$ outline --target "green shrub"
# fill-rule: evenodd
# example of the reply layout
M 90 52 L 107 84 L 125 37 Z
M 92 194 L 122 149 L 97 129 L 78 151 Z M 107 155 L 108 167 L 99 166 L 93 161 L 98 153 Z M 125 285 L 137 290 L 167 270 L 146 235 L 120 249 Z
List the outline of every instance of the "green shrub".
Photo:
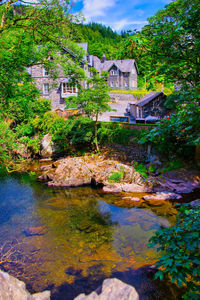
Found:
M 147 178 L 148 177 L 147 172 L 148 172 L 145 166 L 141 163 L 134 162 L 133 165 L 133 166 L 137 172 L 141 174 L 144 178 Z
M 115 143 L 123 145 L 127 145 L 129 144 L 131 139 L 135 138 L 136 139 L 139 137 L 140 133 L 139 131 L 135 129 L 131 129 L 128 127 L 124 127 L 119 123 L 113 123 L 105 122 L 101 122 L 99 125 L 98 132 L 99 140 L 101 144 L 106 144 L 110 143 L 111 144 Z
M 186 287 L 187 292 L 183 299 L 200 299 L 200 206 L 191 207 L 190 204 L 185 204 L 180 208 L 180 212 L 177 216 L 177 221 L 176 225 L 169 228 L 160 228 L 150 240 L 150 247 L 159 246 L 158 250 L 160 253 L 160 260 L 155 264 L 159 269 L 156 274 L 156 278 L 160 278 L 161 280 L 165 277 L 169 277 L 171 281 L 176 283 L 180 287 Z
M 148 172 L 150 173 L 154 173 L 156 170 L 156 166 L 155 165 L 151 163 L 149 167 L 148 168 Z
M 199 131 L 200 125 L 200 106 L 196 102 L 191 100 L 191 102 L 180 106 L 178 108 L 176 115 L 173 115 L 167 119 L 165 119 L 161 122 L 154 128 L 148 132 L 144 133 L 139 142 L 142 144 L 147 143 L 151 143 L 159 152 L 163 153 L 166 157 L 171 159 L 177 157 L 181 157 L 187 159 L 191 159 L 191 157 L 194 157 L 195 149 L 196 145 L 200 145 L 200 135 Z
M 170 161 L 167 167 L 166 167 L 161 170 L 162 172 L 162 173 L 173 170 L 179 169 L 184 167 L 184 165 L 182 161 L 183 160 L 178 159 L 176 160 Z
M 111 182 L 113 182 L 117 183 L 118 182 L 123 178 L 124 174 L 123 172 L 113 172 L 113 173 L 109 178 L 108 176 L 108 180 Z

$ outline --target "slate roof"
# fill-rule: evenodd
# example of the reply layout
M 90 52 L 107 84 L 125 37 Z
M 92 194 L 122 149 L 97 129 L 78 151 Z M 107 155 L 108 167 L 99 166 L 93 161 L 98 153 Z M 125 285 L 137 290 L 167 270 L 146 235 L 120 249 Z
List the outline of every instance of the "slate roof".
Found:
M 109 60 L 104 62 L 101 67 L 101 71 L 109 71 L 114 64 L 120 71 L 121 69 L 121 72 L 131 72 L 134 66 L 135 62 L 135 60 L 133 59 L 129 59 L 125 60 Z
M 90 62 L 90 66 L 93 59 L 93 64 L 94 68 L 98 70 L 100 74 L 103 71 L 109 71 L 114 64 L 121 72 L 131 72 L 134 67 L 135 64 L 137 70 L 137 66 L 136 63 L 134 59 L 118 60 L 106 60 L 103 64 L 101 61 L 97 56 L 91 56 L 91 55 L 89 56 Z M 83 48 L 87 56 L 88 52 L 88 43 L 77 43 L 78 46 Z
M 146 95 L 140 100 L 136 103 L 135 104 L 135 105 L 140 106 L 142 106 L 140 107 L 144 106 L 156 98 L 162 94 L 165 95 L 161 92 L 152 92 Z

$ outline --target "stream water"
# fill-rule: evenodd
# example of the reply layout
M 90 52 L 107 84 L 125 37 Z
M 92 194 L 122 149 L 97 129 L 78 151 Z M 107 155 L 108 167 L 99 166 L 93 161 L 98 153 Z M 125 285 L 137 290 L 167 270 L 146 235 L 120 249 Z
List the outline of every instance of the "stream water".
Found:
M 165 291 L 156 281 L 152 281 L 153 269 L 146 266 L 153 264 L 158 259 L 156 249 L 148 249 L 147 244 L 149 239 L 160 226 L 169 226 L 175 223 L 176 210 L 172 204 L 168 202 L 162 206 L 151 207 L 143 205 L 142 207 L 133 207 L 133 203 L 122 201 L 120 196 L 104 194 L 99 191 L 89 187 L 61 190 L 48 189 L 45 184 L 39 182 L 27 175 L 11 175 L 0 178 L 0 260 L 6 260 L 0 264 L 0 268 L 12 274 L 25 281 L 30 292 L 36 292 L 51 288 L 53 300 L 72 299 L 82 292 L 89 293 L 98 287 L 106 277 L 116 277 L 135 286 L 140 295 L 140 299 L 179 299 L 173 288 L 168 286 Z

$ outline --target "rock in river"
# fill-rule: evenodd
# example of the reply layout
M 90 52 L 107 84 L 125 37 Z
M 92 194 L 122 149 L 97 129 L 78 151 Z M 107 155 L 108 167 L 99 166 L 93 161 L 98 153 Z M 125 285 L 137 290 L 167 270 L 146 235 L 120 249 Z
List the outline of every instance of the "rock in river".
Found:
M 108 279 L 104 280 L 102 287 L 102 290 L 100 294 L 96 292 L 92 292 L 90 295 L 86 296 L 85 294 L 81 294 L 73 300 L 139 300 L 139 296 L 137 292 L 134 287 L 124 283 L 118 279 L 114 278 L 115 279 Z
M 169 200 L 179 200 L 183 197 L 181 195 L 174 193 L 166 191 L 162 191 L 164 192 L 157 192 L 157 193 L 144 196 L 143 195 L 143 199 L 147 202 L 152 205 L 159 205 L 163 203 L 164 201 Z
M 42 226 L 38 226 L 36 227 L 30 227 L 25 229 L 24 232 L 26 236 L 34 236 L 39 235 L 37 236 L 41 235 L 44 235 L 47 231 L 46 227 Z
M 0 271 L 0 299 L 3 300 L 50 300 L 50 291 L 45 291 L 41 293 L 33 294 L 31 295 L 26 289 L 25 283 L 12 276 L 7 273 Z
M 147 185 L 144 181 L 141 175 L 131 166 L 120 163 L 117 161 L 106 159 L 97 155 L 92 156 L 75 157 L 62 159 L 57 161 L 53 164 L 54 168 L 44 171 L 38 179 L 48 180 L 48 186 L 57 187 L 73 187 L 92 184 L 103 186 L 106 186 L 105 191 L 108 192 L 119 192 L 123 189 L 127 188 L 131 189 L 135 191 L 139 189 L 141 191 L 147 190 Z M 111 175 L 116 174 L 120 176 L 117 183 L 110 179 Z M 121 184 L 127 184 L 127 186 L 122 187 Z

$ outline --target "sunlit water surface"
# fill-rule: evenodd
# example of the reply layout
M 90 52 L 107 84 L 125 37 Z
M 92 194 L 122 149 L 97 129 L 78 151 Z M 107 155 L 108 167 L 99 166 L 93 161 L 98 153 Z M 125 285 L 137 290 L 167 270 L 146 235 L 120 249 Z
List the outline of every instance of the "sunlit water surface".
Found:
M 143 299 L 166 299 L 166 292 L 162 295 L 148 278 L 148 271 L 144 266 L 153 264 L 157 258 L 156 249 L 148 249 L 147 244 L 149 239 L 160 226 L 169 226 L 175 222 L 176 211 L 169 202 L 161 207 L 147 207 L 138 208 L 129 203 L 125 203 L 121 200 L 121 196 L 103 194 L 99 191 L 89 187 L 61 190 L 55 190 L 48 188 L 42 183 L 37 182 L 27 175 L 13 175 L 0 178 L 0 234 L 1 258 L 7 259 L 0 267 L 26 282 L 28 289 L 32 292 L 36 292 L 51 288 L 52 294 L 52 299 L 72 299 L 82 292 L 89 293 L 102 283 L 103 279 L 110 277 L 118 277 L 126 282 L 134 284 Z M 36 235 L 30 235 L 28 230 L 34 226 L 40 232 Z

